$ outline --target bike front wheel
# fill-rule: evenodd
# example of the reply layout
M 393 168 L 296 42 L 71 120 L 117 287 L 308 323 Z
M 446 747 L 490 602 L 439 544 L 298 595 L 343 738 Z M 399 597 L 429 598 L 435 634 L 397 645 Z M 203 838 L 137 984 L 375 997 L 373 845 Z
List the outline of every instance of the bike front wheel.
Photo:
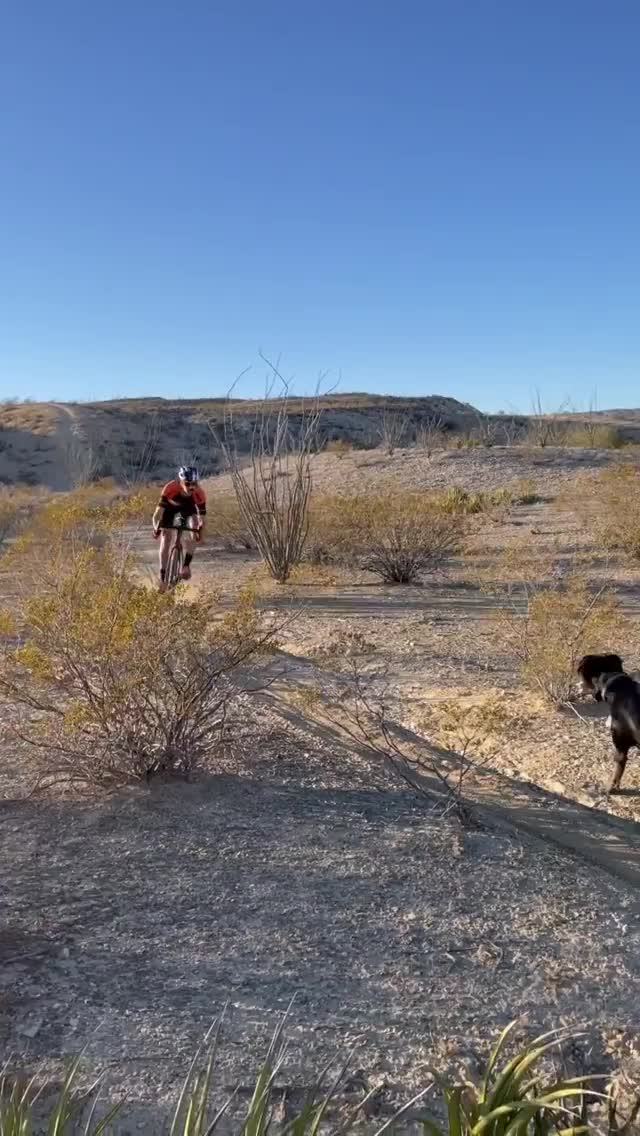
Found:
M 169 588 L 174 588 L 180 580 L 183 564 L 183 553 L 181 544 L 176 543 L 171 550 L 168 563 L 167 574 L 167 581 Z

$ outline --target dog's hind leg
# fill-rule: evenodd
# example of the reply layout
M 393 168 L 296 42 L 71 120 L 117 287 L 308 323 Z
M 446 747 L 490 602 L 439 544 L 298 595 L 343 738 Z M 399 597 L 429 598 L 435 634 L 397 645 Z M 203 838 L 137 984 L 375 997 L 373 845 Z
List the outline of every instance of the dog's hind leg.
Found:
M 608 791 L 611 793 L 617 791 L 618 789 L 628 761 L 628 753 L 633 743 L 633 739 L 631 739 L 625 734 L 612 728 L 611 735 L 617 754 L 614 774 Z

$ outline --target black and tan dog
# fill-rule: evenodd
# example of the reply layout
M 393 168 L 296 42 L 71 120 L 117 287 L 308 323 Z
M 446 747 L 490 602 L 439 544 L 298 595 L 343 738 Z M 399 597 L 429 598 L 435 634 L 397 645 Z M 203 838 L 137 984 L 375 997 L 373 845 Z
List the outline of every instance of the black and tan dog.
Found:
M 609 792 L 614 792 L 618 789 L 627 764 L 629 750 L 634 746 L 640 748 L 640 686 L 632 677 L 625 673 L 605 674 L 596 680 L 601 699 L 608 705 L 610 712 L 608 721 L 611 731 L 611 738 L 617 753 L 616 766 Z
M 584 655 L 577 665 L 577 671 L 582 681 L 582 694 L 591 693 L 597 701 L 602 701 L 602 695 L 599 685 L 599 681 L 602 676 L 622 673 L 624 669 L 622 659 L 616 654 L 604 654 L 598 655 Z

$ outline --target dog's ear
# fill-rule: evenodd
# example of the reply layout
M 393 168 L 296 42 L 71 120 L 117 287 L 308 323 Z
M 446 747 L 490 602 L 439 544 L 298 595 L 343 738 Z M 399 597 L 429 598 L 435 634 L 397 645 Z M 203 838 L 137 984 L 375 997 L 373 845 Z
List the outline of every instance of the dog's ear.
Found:
M 603 700 L 605 694 L 607 682 L 611 677 L 611 675 L 607 673 L 602 673 L 595 676 L 593 680 L 593 691 L 595 700 L 599 702 Z

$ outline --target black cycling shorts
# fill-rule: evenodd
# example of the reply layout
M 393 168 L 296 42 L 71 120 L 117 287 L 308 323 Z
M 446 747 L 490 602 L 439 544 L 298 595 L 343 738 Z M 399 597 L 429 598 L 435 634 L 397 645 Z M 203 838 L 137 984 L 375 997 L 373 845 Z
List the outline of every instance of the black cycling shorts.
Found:
M 199 516 L 197 507 L 169 506 L 162 506 L 163 512 L 161 519 L 157 526 L 160 530 L 165 529 L 171 530 L 176 528 L 175 521 L 177 515 L 180 514 L 182 518 L 182 525 L 186 527 L 187 518 Z

